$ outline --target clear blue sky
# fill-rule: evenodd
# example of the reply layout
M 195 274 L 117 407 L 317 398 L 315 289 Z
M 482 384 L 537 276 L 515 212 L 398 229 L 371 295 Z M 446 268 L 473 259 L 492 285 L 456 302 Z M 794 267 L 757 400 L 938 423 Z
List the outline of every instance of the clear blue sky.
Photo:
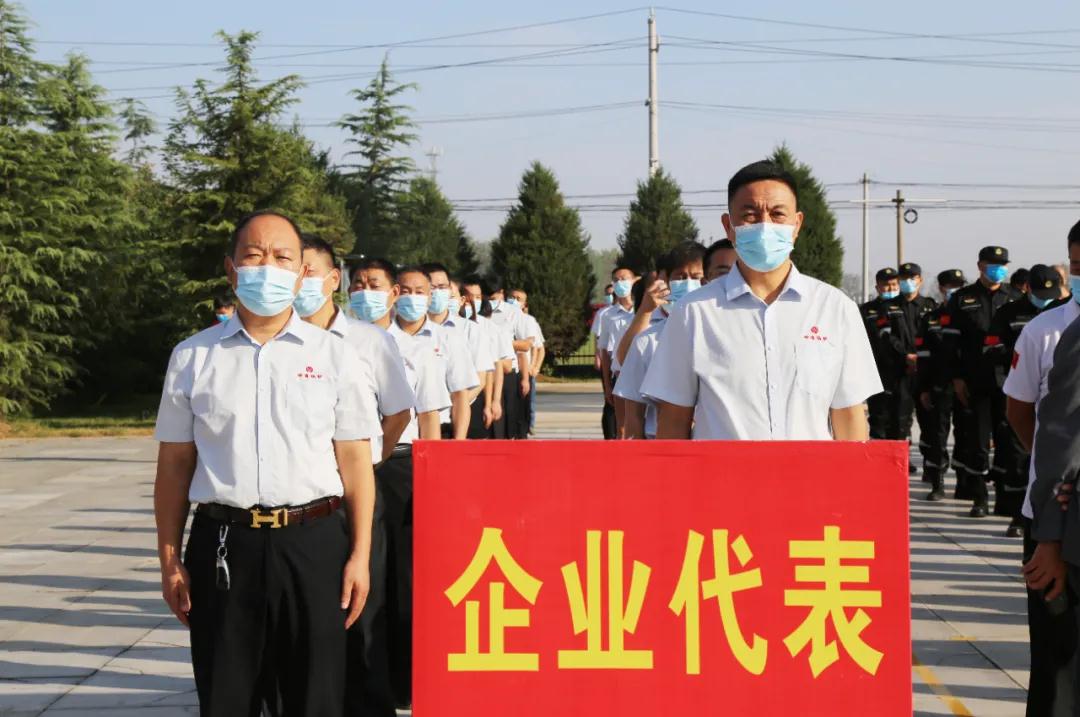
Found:
M 830 200 L 856 198 L 863 171 L 881 183 L 872 194 L 884 200 L 895 193 L 895 183 L 1080 185 L 1080 101 L 1076 91 L 1080 62 L 1080 5 L 1052 0 L 877 3 L 764 1 L 740 4 L 672 0 L 678 9 L 727 13 L 822 27 L 706 16 L 657 7 L 660 37 L 661 163 L 690 191 L 723 189 L 732 172 L 784 142 L 830 186 Z M 401 79 L 421 85 L 409 99 L 419 120 L 637 102 L 635 106 L 564 115 L 422 125 L 414 158 L 426 168 L 425 149 L 440 146 L 439 179 L 451 200 L 512 197 L 523 169 L 536 158 L 553 168 L 568 195 L 630 193 L 647 171 L 647 9 L 624 14 L 391 49 L 391 61 Z M 264 78 L 295 72 L 312 80 L 296 109 L 310 136 L 340 157 L 344 136 L 327 124 L 355 107 L 347 92 L 366 83 L 385 48 L 338 50 L 334 47 L 393 43 L 631 9 L 632 4 L 552 2 L 528 4 L 470 0 L 451 3 L 221 0 L 185 2 L 35 0 L 26 4 L 43 59 L 57 60 L 73 48 L 92 57 L 97 80 L 117 96 L 141 96 L 163 124 L 172 110 L 169 87 L 216 75 L 213 66 L 163 67 L 171 63 L 216 63 L 222 52 L 211 44 L 215 30 L 261 32 L 260 69 Z M 903 187 L 912 199 L 952 199 L 952 209 L 925 206 L 917 223 L 906 227 L 907 260 L 921 262 L 927 274 L 955 266 L 973 275 L 977 249 L 992 242 L 1011 247 L 1015 266 L 1064 260 L 1066 231 L 1080 216 L 1080 208 L 1017 207 L 1016 201 L 1076 201 L 1077 188 Z M 890 207 L 872 212 L 872 265 L 895 264 L 895 219 Z M 857 208 L 838 209 L 847 272 L 858 273 L 861 262 L 861 220 Z M 625 211 L 583 211 L 594 248 L 614 247 Z M 475 239 L 488 241 L 499 231 L 500 211 L 473 212 L 461 215 Z M 719 208 L 694 208 L 703 239 L 722 235 Z M 443 69 L 409 69 L 557 51 L 576 54 Z M 723 203 L 723 193 L 688 193 L 687 204 Z M 575 204 L 626 204 L 628 197 L 570 199 Z M 1008 205 L 1012 209 L 960 208 L 961 199 Z M 691 108 L 667 103 L 694 103 L 727 107 Z M 120 46 L 92 42 L 149 43 Z

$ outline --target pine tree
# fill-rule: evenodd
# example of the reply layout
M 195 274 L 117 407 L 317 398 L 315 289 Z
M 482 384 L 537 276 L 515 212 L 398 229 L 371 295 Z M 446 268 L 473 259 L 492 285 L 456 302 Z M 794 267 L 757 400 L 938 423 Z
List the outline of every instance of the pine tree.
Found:
M 144 164 L 154 149 L 146 140 L 156 132 L 157 128 L 156 124 L 143 103 L 131 98 L 125 98 L 119 115 L 124 131 L 123 140 L 131 143 L 124 160 L 131 166 Z
M 356 148 L 345 156 L 353 159 L 343 167 L 345 184 L 348 189 L 349 203 L 353 216 L 352 227 L 357 239 L 353 254 L 385 256 L 393 252 L 398 205 L 415 168 L 411 159 L 398 153 L 418 139 L 412 130 L 415 126 L 408 116 L 410 107 L 396 103 L 400 95 L 416 88 L 415 84 L 397 84 L 389 71 L 388 57 L 384 57 L 379 70 L 366 88 L 353 91 L 352 96 L 362 107 L 358 114 L 347 114 L 338 125 L 351 134 L 347 142 Z
M 425 261 L 436 261 L 455 269 L 458 249 L 465 232 L 464 227 L 454 214 L 453 208 L 432 179 L 425 177 L 416 177 L 410 182 L 409 189 L 398 201 L 397 238 L 389 250 L 388 258 L 400 264 L 412 264 Z
M 461 277 L 470 277 L 479 276 L 481 272 L 481 263 L 477 253 L 477 249 L 474 243 L 465 232 L 462 232 L 458 239 L 458 244 L 455 253 L 455 260 L 453 268 L 457 275 Z
M 837 287 L 841 286 L 843 279 L 843 245 L 836 233 L 836 217 L 828 205 L 824 188 L 813 175 L 810 167 L 797 161 L 785 144 L 776 149 L 770 159 L 795 176 L 798 195 L 798 209 L 804 213 L 803 223 L 791 258 L 801 272 Z
M 645 181 L 638 181 L 636 199 L 631 203 L 622 234 L 617 240 L 621 251 L 619 263 L 627 265 L 641 275 L 654 269 L 658 258 L 683 242 L 697 240 L 698 229 L 694 220 L 683 206 L 680 185 L 662 169 Z
M 343 201 L 332 193 L 325 159 L 295 127 L 284 129 L 279 125 L 286 110 L 297 102 L 296 94 L 302 83 L 294 74 L 260 84 L 252 60 L 257 34 L 243 31 L 234 37 L 219 32 L 227 53 L 224 82 L 216 87 L 206 80 L 197 80 L 190 91 L 177 91 L 178 117 L 171 122 L 163 153 L 171 184 L 177 189 L 175 243 L 186 279 L 178 288 L 190 303 L 187 322 L 191 329 L 206 325 L 210 318 L 209 311 L 213 297 L 227 290 L 221 260 L 227 250 L 227 238 L 242 215 L 258 209 L 273 208 L 289 214 L 305 229 L 345 243 L 351 239 Z
M 547 349 L 556 356 L 566 356 L 574 352 L 586 339 L 590 297 L 595 282 L 588 255 L 589 239 L 582 227 L 577 211 L 566 206 L 554 175 L 537 161 L 524 174 L 519 187 L 518 201 L 510 210 L 491 249 L 491 269 L 509 287 L 519 287 L 528 292 L 530 310 L 544 328 Z

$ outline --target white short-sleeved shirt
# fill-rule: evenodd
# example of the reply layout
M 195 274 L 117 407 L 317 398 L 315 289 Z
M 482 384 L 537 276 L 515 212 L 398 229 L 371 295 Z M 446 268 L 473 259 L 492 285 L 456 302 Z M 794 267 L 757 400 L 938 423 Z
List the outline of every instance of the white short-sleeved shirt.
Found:
M 666 315 L 658 311 L 654 315 L 649 327 L 635 338 L 628 352 L 613 393 L 621 398 L 646 405 L 644 432 L 647 438 L 655 438 L 657 426 L 657 408 L 655 402 L 639 393 L 653 356 L 661 338 Z
M 415 358 L 420 354 L 426 353 L 431 356 L 449 394 L 476 388 L 479 384 L 477 372 L 471 358 L 463 333 L 455 329 L 437 324 L 429 319 L 425 319 L 423 326 L 416 334 L 410 335 L 402 331 L 395 320 L 391 325 L 391 331 L 403 355 L 409 354 Z M 450 421 L 449 406 L 440 409 L 440 421 L 445 423 Z
M 613 304 L 604 306 L 596 310 L 594 313 L 590 330 L 594 336 L 599 337 L 602 327 L 603 316 L 614 306 Z
M 198 457 L 188 496 L 192 503 L 220 503 L 238 508 L 299 506 L 320 498 L 344 494 L 332 442 L 371 439 L 381 435 L 377 405 L 373 399 L 373 377 L 353 348 L 333 334 L 306 323 L 295 312 L 279 334 L 261 346 L 246 332 L 239 314 L 176 345 L 171 355 L 158 412 L 155 437 L 159 442 L 194 443 Z
M 374 381 L 375 396 L 381 417 L 393 415 L 412 408 L 415 403 L 415 396 L 405 371 L 404 364 L 396 343 L 387 331 L 376 325 L 349 317 L 339 309 L 327 330 L 341 337 L 354 348 L 361 360 L 366 362 Z M 372 458 L 375 463 L 381 462 L 382 450 L 382 436 L 372 440 Z
M 625 308 L 616 302 L 603 316 L 597 343 L 598 348 L 612 354 L 612 373 L 618 373 L 617 362 L 615 355 L 618 345 L 618 341 L 632 321 L 634 316 L 634 312 Z
M 515 341 L 529 339 L 528 325 L 525 319 L 525 314 L 516 306 L 502 301 L 492 312 L 489 318 L 492 323 L 509 336 L 511 345 Z M 516 351 L 512 359 L 512 371 L 518 371 L 519 368 Z
M 544 345 L 545 341 L 539 322 L 530 314 L 524 314 L 525 319 L 528 326 L 528 337 L 533 339 L 533 347 L 538 348 Z
M 658 401 L 695 408 L 694 439 L 781 440 L 830 440 L 830 410 L 855 406 L 883 390 L 858 306 L 838 290 L 798 272 L 794 265 L 776 301 L 769 305 L 753 294 L 736 265 L 731 272 L 684 297 L 671 311 L 640 392 Z
M 1080 304 L 1071 300 L 1064 305 L 1039 314 L 1026 325 L 1017 340 L 1011 368 L 1003 388 L 1004 394 L 1016 400 L 1037 405 L 1046 394 L 1048 374 L 1053 366 L 1054 353 L 1062 334 L 1080 315 Z M 1027 489 L 1021 514 L 1028 518 L 1033 518 L 1030 493 L 1035 479 L 1035 460 L 1033 447 Z M 1038 418 L 1036 412 L 1036 433 L 1038 430 Z
M 387 333 L 395 340 L 404 363 L 406 375 L 409 379 L 416 397 L 412 419 L 399 440 L 400 443 L 411 443 L 419 437 L 417 414 L 449 409 L 451 402 L 447 381 L 447 368 L 444 354 L 441 358 L 436 355 L 436 346 L 440 345 L 436 333 L 439 326 L 428 320 L 416 335 L 410 335 L 400 329 L 395 318 L 391 323 Z
M 449 334 L 448 338 L 452 341 L 451 352 L 465 354 L 456 358 L 456 364 L 465 365 L 466 357 L 472 368 L 472 385 L 470 389 L 479 387 L 479 373 L 494 370 L 494 359 L 490 354 L 490 341 L 481 335 L 482 330 L 477 323 L 456 316 L 448 315 L 445 321 L 438 325 L 443 332 Z M 440 422 L 445 423 L 451 422 L 451 412 L 447 409 L 440 413 Z M 478 397 L 474 395 L 473 402 Z

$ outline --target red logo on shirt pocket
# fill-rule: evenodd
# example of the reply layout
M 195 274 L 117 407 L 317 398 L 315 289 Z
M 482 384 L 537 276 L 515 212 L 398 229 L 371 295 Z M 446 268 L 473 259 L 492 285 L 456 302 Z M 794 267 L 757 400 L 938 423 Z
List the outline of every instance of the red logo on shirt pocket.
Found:
M 323 374 L 311 366 L 306 366 L 304 370 L 297 373 L 297 377 L 301 379 L 314 379 L 318 380 L 323 378 Z
M 822 333 L 818 326 L 812 326 L 807 334 L 803 336 L 804 340 L 827 342 L 829 337 L 823 334 Z

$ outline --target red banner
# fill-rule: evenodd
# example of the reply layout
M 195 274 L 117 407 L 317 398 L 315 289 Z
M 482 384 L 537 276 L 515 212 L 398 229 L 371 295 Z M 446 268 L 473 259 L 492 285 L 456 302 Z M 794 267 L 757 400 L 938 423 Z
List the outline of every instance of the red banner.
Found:
M 419 717 L 467 717 L 487 710 L 522 717 L 707 714 L 908 716 L 912 711 L 909 578 L 907 447 L 901 443 L 577 442 L 444 442 L 419 442 L 415 448 L 414 713 Z

